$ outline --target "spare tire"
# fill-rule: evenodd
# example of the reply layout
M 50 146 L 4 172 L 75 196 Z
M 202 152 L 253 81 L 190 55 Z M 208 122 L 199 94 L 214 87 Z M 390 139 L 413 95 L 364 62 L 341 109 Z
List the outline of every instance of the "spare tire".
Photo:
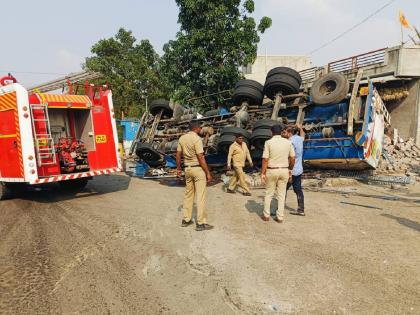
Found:
M 278 67 L 271 69 L 267 74 L 266 79 L 267 79 L 272 76 L 277 75 L 286 75 L 291 77 L 295 79 L 297 84 L 300 86 L 302 81 L 302 79 L 299 73 L 295 70 L 291 68 L 285 67 Z
M 291 77 L 287 75 L 272 75 L 266 79 L 264 90 L 264 94 L 271 99 L 275 98 L 276 94 L 280 93 L 285 96 L 286 95 L 295 94 L 299 93 L 300 85 L 295 78 Z
M 329 105 L 338 103 L 344 99 L 345 99 L 349 91 L 350 84 L 347 78 L 343 74 L 331 72 L 320 78 L 314 82 L 310 91 L 310 96 L 313 103 L 321 105 Z
M 136 154 L 139 158 L 147 163 L 150 162 L 155 162 L 161 160 L 161 155 L 157 150 L 153 148 L 151 144 L 147 143 L 140 143 L 142 144 L 138 144 L 136 150 Z
M 220 137 L 218 141 L 218 151 L 221 153 L 227 153 L 229 150 L 230 145 L 234 142 L 236 138 L 235 135 L 229 134 L 225 134 Z
M 263 120 L 259 120 L 254 124 L 253 129 L 253 130 L 262 129 L 271 129 L 273 126 L 278 125 L 282 127 L 283 129 L 284 125 L 282 122 L 270 119 L 261 119 Z
M 173 115 L 173 111 L 171 107 L 169 105 L 169 101 L 162 99 L 158 99 L 153 101 L 152 101 L 149 107 L 149 110 L 152 115 L 156 115 L 161 111 L 163 111 L 162 115 L 168 117 L 172 117 Z
M 240 105 L 244 102 L 246 102 L 250 105 L 260 105 L 262 102 L 264 97 L 263 90 L 263 86 L 258 82 L 253 80 L 243 79 L 245 80 L 240 80 L 236 83 L 234 92 L 232 98 L 235 105 Z
M 224 135 L 231 135 L 235 136 L 239 134 L 240 135 L 242 135 L 245 139 L 249 139 L 250 137 L 250 133 L 244 129 L 243 128 L 235 127 L 225 127 L 224 129 L 223 127 L 221 134 Z
M 252 145 L 257 149 L 259 150 L 263 150 L 264 149 L 264 145 L 267 140 L 271 139 L 272 135 L 272 133 L 270 129 L 257 129 L 252 133 L 251 138 L 250 140 Z

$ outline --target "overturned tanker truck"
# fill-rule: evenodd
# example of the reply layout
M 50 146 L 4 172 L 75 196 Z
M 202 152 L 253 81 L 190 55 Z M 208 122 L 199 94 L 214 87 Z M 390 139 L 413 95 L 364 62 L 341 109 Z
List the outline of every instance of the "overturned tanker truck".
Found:
M 223 168 L 226 164 L 227 150 L 237 134 L 242 134 L 251 149 L 251 154 L 257 166 L 261 161 L 265 141 L 271 138 L 271 126 L 276 125 L 300 124 L 306 132 L 304 147 L 304 160 L 306 167 L 353 170 L 372 169 L 376 168 L 382 153 L 384 130 L 390 123 L 390 116 L 373 84 L 369 82 L 367 87 L 359 87 L 361 73 L 352 85 L 345 76 L 339 73 L 330 73 L 316 80 L 309 91 L 301 89 L 302 79 L 297 71 L 286 67 L 277 67 L 268 72 L 264 86 L 255 81 L 246 79 L 238 81 L 231 96 L 233 105 L 227 113 L 220 113 L 214 109 L 201 115 L 194 109 L 164 100 L 157 100 L 151 103 L 150 110 L 142 116 L 140 128 L 131 149 L 131 153 L 136 153 L 140 163 L 152 169 L 168 170 L 176 167 L 174 157 L 177 147 L 177 139 L 188 131 L 188 124 L 191 119 L 199 119 L 203 124 L 202 135 L 206 158 L 209 166 Z

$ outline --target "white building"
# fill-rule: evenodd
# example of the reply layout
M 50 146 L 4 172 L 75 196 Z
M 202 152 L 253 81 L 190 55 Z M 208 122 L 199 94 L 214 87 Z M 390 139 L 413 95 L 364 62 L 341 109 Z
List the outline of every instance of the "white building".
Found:
M 289 67 L 298 71 L 310 68 L 312 66 L 309 56 L 293 56 L 271 55 L 261 55 L 256 57 L 256 61 L 251 65 L 242 68 L 242 71 L 246 78 L 249 79 L 255 80 L 263 84 L 265 83 L 266 74 L 273 68 L 282 66 Z

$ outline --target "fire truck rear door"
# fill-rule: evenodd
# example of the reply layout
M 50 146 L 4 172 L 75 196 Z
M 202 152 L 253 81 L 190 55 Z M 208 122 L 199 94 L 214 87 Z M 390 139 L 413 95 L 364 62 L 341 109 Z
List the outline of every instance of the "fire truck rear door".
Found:
M 18 146 L 20 145 L 17 134 L 14 111 L 13 109 L 10 110 L 0 111 L 0 176 L 4 178 L 19 178 L 23 176 L 21 168 L 19 154 L 20 151 Z

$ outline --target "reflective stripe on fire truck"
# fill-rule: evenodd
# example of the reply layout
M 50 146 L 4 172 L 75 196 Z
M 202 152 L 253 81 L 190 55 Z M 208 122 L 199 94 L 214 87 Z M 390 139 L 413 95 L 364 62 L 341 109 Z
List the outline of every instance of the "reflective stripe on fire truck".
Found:
M 28 95 L 27 91 L 19 84 L 15 83 L 0 87 L 0 96 L 3 96 L 2 103 L 6 110 L 15 110 L 16 142 L 19 158 L 16 162 L 20 169 L 21 178 L 1 178 L 1 180 L 6 182 L 27 181 L 37 179 L 37 173 L 36 168 L 30 168 L 27 158 L 30 154 L 34 155 L 34 147 L 32 135 L 31 121 L 27 111 L 29 107 Z
M 40 184 L 56 182 L 61 181 L 78 179 L 83 178 L 109 174 L 114 173 L 120 171 L 120 169 L 118 168 L 112 168 L 108 169 L 100 170 L 85 172 L 79 173 L 75 173 L 63 175 L 54 176 L 43 178 L 37 179 L 34 181 L 30 182 L 30 184 Z
M 29 99 L 27 90 L 18 84 L 14 84 L 16 92 L 17 98 L 17 105 L 21 139 L 21 145 L 23 164 L 24 176 L 25 182 L 30 182 L 36 180 L 38 177 L 36 163 L 33 159 L 35 156 L 35 146 L 33 134 L 32 127 L 31 117 L 29 109 Z
M 113 132 L 114 141 L 115 145 L 115 151 L 118 164 L 118 168 L 121 169 L 122 167 L 121 159 L 119 153 L 119 147 L 118 134 L 116 124 L 114 109 L 113 104 L 112 96 L 112 92 L 111 92 L 107 95 L 108 101 L 108 105 L 110 112 L 112 126 Z

